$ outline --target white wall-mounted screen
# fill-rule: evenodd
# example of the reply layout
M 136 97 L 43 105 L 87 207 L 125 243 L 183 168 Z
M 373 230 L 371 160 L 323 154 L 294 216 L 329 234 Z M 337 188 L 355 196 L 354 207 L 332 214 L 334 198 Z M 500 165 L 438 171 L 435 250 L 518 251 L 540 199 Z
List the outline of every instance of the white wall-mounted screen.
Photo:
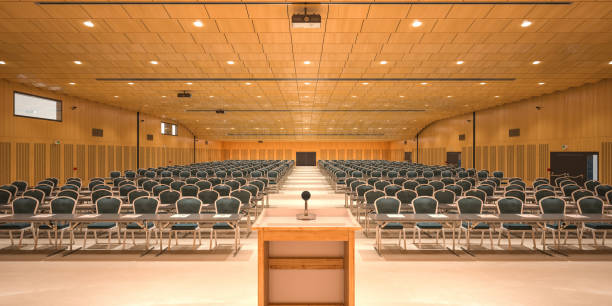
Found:
M 62 121 L 62 101 L 27 94 L 18 92 L 14 92 L 14 115 L 18 116 L 41 119 L 57 121 Z
M 175 124 L 165 123 L 166 122 L 161 122 L 161 134 L 166 135 L 178 136 L 177 135 L 177 128 Z

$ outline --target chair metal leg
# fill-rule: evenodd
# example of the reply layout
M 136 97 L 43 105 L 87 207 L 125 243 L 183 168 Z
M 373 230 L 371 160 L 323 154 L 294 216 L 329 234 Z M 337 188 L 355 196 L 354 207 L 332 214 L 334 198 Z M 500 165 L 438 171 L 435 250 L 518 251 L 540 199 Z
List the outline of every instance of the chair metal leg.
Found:
M 168 250 L 172 249 L 171 248 L 172 236 L 173 231 L 171 231 L 173 230 L 169 231 Z
M 88 230 L 86 227 L 85 230 L 83 242 L 83 249 L 85 248 L 87 239 Z
M 595 245 L 597 245 L 596 240 L 596 234 L 594 230 L 591 231 L 592 233 L 594 244 Z
M 9 231 L 9 238 L 12 246 L 13 245 L 14 245 L 13 237 L 12 235 L 12 231 Z
M 509 243 L 508 248 L 510 250 L 512 249 L 511 244 L 511 238 L 510 231 L 505 232 L 507 233 L 508 245 Z
M 532 234 L 533 248 L 535 251 L 536 247 L 536 233 L 535 229 L 532 229 Z
M 20 237 L 18 247 L 21 248 L 24 235 L 24 231 L 22 230 L 20 234 Z
M 577 234 L 578 238 L 579 248 L 580 250 L 584 249 L 582 247 L 582 240 L 583 234 L 583 230 L 577 229 Z
M 209 246 L 209 250 L 212 250 L 213 234 L 214 230 L 212 228 L 210 232 Z
M 442 230 L 440 230 L 442 234 L 443 245 L 445 248 L 446 243 L 445 238 L 445 232 L 443 228 Z
M 564 241 L 564 245 L 567 245 L 568 233 L 569 233 L 566 229 L 565 234 Z
M 490 245 L 491 250 L 493 250 L 493 233 L 492 228 L 489 228 Z
M 467 249 L 470 250 L 471 245 L 470 240 L 471 240 L 470 238 L 471 232 L 468 228 L 468 230 L 466 230 L 466 237 Z
M 501 244 L 501 240 L 502 234 L 501 228 L 498 235 L 498 246 L 502 245 Z
M 419 241 L 418 243 L 420 249 L 421 247 L 421 230 L 417 230 L 418 235 L 418 239 Z
M 524 241 L 525 233 L 524 231 L 521 236 L 521 246 L 524 245 Z
M 39 230 L 35 229 L 33 232 L 34 244 L 34 250 L 36 250 L 37 249 L 37 245 L 38 241 Z
M 108 230 L 108 240 L 107 249 L 110 249 L 111 244 L 112 232 L 111 230 Z

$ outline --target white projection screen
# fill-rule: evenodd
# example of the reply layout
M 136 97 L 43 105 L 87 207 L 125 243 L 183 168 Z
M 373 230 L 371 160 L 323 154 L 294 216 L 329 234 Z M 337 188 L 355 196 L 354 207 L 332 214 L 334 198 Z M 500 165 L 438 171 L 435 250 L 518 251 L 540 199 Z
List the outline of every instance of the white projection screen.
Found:
M 42 119 L 56 121 L 62 121 L 62 101 L 27 94 L 18 92 L 14 92 L 14 115 L 17 116 Z

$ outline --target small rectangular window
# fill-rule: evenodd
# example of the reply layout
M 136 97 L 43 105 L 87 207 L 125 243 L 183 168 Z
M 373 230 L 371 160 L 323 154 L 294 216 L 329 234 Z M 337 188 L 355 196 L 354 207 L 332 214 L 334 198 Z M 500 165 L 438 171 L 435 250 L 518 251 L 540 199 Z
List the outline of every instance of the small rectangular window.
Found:
M 166 135 L 178 136 L 177 135 L 177 128 L 175 124 L 161 122 L 161 134 Z
M 14 116 L 18 116 L 48 120 L 57 121 L 62 121 L 62 101 L 23 93 L 15 91 L 14 94 Z

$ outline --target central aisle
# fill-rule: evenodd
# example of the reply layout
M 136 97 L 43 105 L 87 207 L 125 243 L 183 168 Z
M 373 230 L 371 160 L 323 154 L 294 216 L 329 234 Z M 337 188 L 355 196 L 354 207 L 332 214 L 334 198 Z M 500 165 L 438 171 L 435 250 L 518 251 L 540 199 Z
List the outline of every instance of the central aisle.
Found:
M 303 166 L 296 166 L 284 181 L 278 193 L 273 193 L 269 195 L 271 208 L 285 207 L 294 208 L 304 208 L 304 202 L 301 198 L 301 193 L 306 190 L 311 193 L 311 198 L 309 201 L 309 208 L 315 209 L 318 208 L 344 207 L 344 195 L 341 193 L 335 193 L 334 190 L 321 172 L 317 167 Z

